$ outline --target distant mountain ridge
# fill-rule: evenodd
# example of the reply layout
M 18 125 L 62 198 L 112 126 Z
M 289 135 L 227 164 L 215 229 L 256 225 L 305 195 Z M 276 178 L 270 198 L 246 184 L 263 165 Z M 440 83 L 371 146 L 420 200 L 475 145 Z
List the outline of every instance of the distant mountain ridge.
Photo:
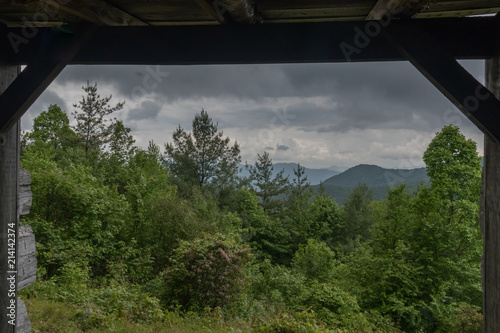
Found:
M 384 168 L 376 165 L 360 164 L 341 172 L 333 170 L 342 170 L 342 168 L 334 166 L 323 169 L 317 169 L 305 168 L 305 174 L 315 192 L 319 189 L 319 184 L 323 182 L 324 189 L 328 193 L 336 200 L 336 202 L 342 205 L 352 189 L 360 184 L 365 184 L 373 190 L 373 200 L 383 200 L 387 195 L 389 188 L 404 183 L 409 190 L 415 190 L 422 185 L 427 186 L 430 182 L 426 172 L 426 168 L 402 169 L 394 169 Z M 297 163 L 275 163 L 273 173 L 275 175 L 282 170 L 284 170 L 284 176 L 288 176 L 291 181 L 294 176 L 293 170 L 297 168 Z M 244 165 L 240 165 L 240 176 L 248 178 L 249 174 Z
M 330 194 L 335 199 L 337 203 L 342 204 L 352 189 L 360 184 L 365 184 L 373 190 L 373 200 L 383 200 L 387 195 L 389 188 L 406 182 L 406 187 L 410 190 L 416 190 L 421 185 L 429 185 L 429 179 L 426 172 L 426 168 L 404 169 L 388 169 L 373 165 L 361 164 L 344 171 L 344 172 L 326 179 L 323 183 L 326 192 Z M 316 189 L 320 186 L 312 186 Z
M 326 169 L 314 169 L 305 167 L 305 175 L 310 183 L 312 185 L 316 185 L 323 181 L 330 178 L 340 173 L 334 170 Z M 284 170 L 284 177 L 289 176 L 289 180 L 292 180 L 294 177 L 294 169 L 297 169 L 297 163 L 277 163 L 272 165 L 274 166 L 273 175 L 275 175 L 282 170 Z M 249 173 L 246 169 L 244 165 L 239 165 L 242 169 L 239 174 L 243 177 L 248 177 Z
M 406 169 L 388 169 L 375 165 L 361 164 L 344 171 L 344 172 L 326 179 L 323 183 L 326 185 L 333 185 L 347 187 L 354 187 L 361 183 L 364 183 L 370 187 L 381 186 L 395 186 L 405 182 L 408 184 L 423 181 L 428 181 L 428 177 L 426 173 L 426 168 Z

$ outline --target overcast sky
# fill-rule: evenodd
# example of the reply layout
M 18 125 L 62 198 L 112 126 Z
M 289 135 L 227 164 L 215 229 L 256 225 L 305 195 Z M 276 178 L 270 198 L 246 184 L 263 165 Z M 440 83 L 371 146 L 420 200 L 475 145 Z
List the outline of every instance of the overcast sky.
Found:
M 112 96 L 111 105 L 125 100 L 125 108 L 115 114 L 130 128 L 138 146 L 147 147 L 149 139 L 162 146 L 171 140 L 173 130 L 178 126 L 190 130 L 193 116 L 204 108 L 226 135 L 240 143 L 243 162 L 253 163 L 258 153 L 269 152 L 274 162 L 299 162 L 307 167 L 318 168 L 334 165 L 348 167 L 363 163 L 391 167 L 403 167 L 410 168 L 423 166 L 422 155 L 434 134 L 447 124 L 459 125 L 463 134 L 477 142 L 479 154 L 483 149 L 483 134 L 443 96 L 408 62 L 368 63 L 192 66 L 68 66 L 32 106 L 22 119 L 23 130 L 30 130 L 33 118 L 52 104 L 57 104 L 70 115 L 74 110 L 73 104 L 81 100 L 83 93 L 82 87 L 88 81 L 97 83 L 100 96 Z M 484 81 L 484 61 L 468 61 L 462 63 L 480 82 Z

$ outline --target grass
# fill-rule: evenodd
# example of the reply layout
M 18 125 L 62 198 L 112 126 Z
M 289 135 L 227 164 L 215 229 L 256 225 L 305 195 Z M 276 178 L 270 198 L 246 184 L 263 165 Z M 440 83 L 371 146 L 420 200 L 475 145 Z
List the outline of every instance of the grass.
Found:
M 99 332 L 134 333 L 222 333 L 226 332 L 239 333 L 275 333 L 279 332 L 296 333 L 342 333 L 401 332 L 393 327 L 380 330 L 366 329 L 361 327 L 355 328 L 336 328 L 317 323 L 312 313 L 306 311 L 299 313 L 291 314 L 279 312 L 267 317 L 256 316 L 251 320 L 246 320 L 239 318 L 226 319 L 220 310 L 205 311 L 202 315 L 191 312 L 181 315 L 177 312 L 165 311 L 164 321 L 151 323 L 136 323 L 127 318 L 125 312 L 123 317 L 93 313 L 71 304 L 38 298 L 30 298 L 25 302 L 32 325 L 32 333 L 77 333 L 90 332 L 95 333 Z
M 26 305 L 32 326 L 32 333 L 55 333 L 108 332 L 127 333 L 131 332 L 138 333 L 179 333 L 214 332 L 251 332 L 251 324 L 243 320 L 234 319 L 229 321 L 224 320 L 222 317 L 215 313 L 211 315 L 199 316 L 193 314 L 184 317 L 172 312 L 167 313 L 164 322 L 148 324 L 131 322 L 125 318 L 106 318 L 94 325 L 89 325 L 88 321 L 82 320 L 81 312 L 74 305 L 48 300 L 34 298 L 26 301 Z

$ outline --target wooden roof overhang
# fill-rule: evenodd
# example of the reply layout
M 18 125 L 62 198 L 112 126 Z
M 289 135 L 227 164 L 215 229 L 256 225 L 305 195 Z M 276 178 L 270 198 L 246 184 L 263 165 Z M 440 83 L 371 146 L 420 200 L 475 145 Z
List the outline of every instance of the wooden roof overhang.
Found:
M 500 12 L 500 0 L 458 0 L 452 1 L 410 0 L 297 0 L 293 1 L 273 0 L 234 0 L 146 1 L 112 0 L 102 1 L 38 0 L 0 1 L 0 65 L 28 65 L 0 97 L 0 132 L 5 131 L 14 124 L 67 64 L 222 64 L 387 61 L 408 60 L 485 133 L 495 140 L 500 142 L 500 103 L 486 88 L 459 65 L 455 59 L 486 59 L 498 53 L 500 45 L 500 19 L 498 15 L 494 17 L 463 17 L 468 15 L 495 14 Z
M 0 21 L 11 27 L 21 27 L 36 23 L 37 26 L 59 26 L 63 24 L 88 22 L 102 25 L 121 26 L 210 25 L 224 23 L 288 23 L 334 21 L 361 21 L 367 19 L 377 19 L 376 13 L 388 9 L 399 18 L 434 18 L 457 17 L 486 14 L 495 14 L 500 11 L 500 0 L 322 0 L 141 0 L 0 0 Z

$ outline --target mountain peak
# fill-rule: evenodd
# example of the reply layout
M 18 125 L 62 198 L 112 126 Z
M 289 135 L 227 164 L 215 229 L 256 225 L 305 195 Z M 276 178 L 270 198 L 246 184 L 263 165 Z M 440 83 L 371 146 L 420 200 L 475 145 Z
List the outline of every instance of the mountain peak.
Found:
M 409 169 L 387 169 L 376 165 L 364 164 L 359 164 L 338 175 L 336 175 L 324 181 L 324 184 L 347 187 L 352 188 L 363 182 L 370 187 L 379 186 L 394 186 L 405 182 L 408 183 L 420 182 L 421 180 L 428 181 L 425 168 Z

